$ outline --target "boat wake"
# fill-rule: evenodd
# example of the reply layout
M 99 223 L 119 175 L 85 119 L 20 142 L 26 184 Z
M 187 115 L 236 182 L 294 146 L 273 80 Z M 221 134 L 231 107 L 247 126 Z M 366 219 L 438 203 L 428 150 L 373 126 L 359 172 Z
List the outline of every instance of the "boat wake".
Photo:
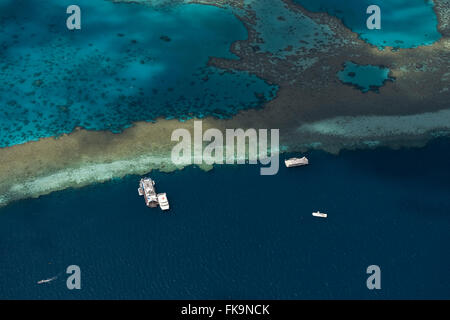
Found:
M 48 283 L 55 280 L 59 277 L 59 274 L 51 278 L 47 279 L 45 279 L 37 281 L 37 284 L 41 284 Z

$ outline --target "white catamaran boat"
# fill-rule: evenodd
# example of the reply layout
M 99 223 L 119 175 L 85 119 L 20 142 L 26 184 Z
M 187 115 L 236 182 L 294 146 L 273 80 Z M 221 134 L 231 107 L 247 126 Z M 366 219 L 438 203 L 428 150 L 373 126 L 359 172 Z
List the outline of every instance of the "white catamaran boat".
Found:
M 153 208 L 159 205 L 162 210 L 169 210 L 169 204 L 166 193 L 157 194 L 155 188 L 155 181 L 150 178 L 144 178 L 140 180 L 138 191 L 139 196 L 144 196 L 146 205 Z
M 303 158 L 294 158 L 286 159 L 285 162 L 286 167 L 290 168 L 291 167 L 302 166 L 307 165 L 309 164 L 309 160 L 305 157 L 301 157 Z
M 326 213 L 322 213 L 319 211 L 315 212 L 313 212 L 312 215 L 316 217 L 327 218 L 327 214 Z

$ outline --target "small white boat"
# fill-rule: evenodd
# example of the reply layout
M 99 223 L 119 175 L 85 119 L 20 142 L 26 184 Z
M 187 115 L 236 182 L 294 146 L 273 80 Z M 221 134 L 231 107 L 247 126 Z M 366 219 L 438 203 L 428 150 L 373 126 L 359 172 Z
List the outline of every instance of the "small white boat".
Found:
M 319 211 L 315 212 L 313 212 L 312 215 L 316 217 L 327 218 L 327 214 L 326 213 L 322 213 Z
M 167 198 L 166 193 L 161 193 L 157 195 L 159 205 L 161 209 L 161 210 L 166 211 L 164 210 L 169 210 L 169 203 Z
M 55 277 L 53 277 L 51 278 L 38 281 L 37 284 L 49 283 L 50 282 L 58 278 L 57 277 L 56 275 Z
M 294 158 L 286 159 L 285 162 L 286 167 L 290 168 L 291 167 L 302 166 L 307 165 L 309 164 L 309 160 L 305 157 L 301 157 L 303 158 Z

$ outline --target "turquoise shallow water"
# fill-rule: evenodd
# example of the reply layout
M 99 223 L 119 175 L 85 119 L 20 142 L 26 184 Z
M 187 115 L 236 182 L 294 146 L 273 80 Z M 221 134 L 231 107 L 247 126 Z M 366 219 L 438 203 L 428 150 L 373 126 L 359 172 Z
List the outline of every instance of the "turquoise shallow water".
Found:
M 290 55 L 294 52 L 313 49 L 319 52 L 323 51 L 323 44 L 334 44 L 334 33 L 327 25 L 318 23 L 300 12 L 290 10 L 283 1 L 263 0 L 247 0 L 246 3 L 256 12 L 257 18 L 254 27 L 261 41 L 253 43 L 253 47 L 259 51 L 264 52 L 268 52 L 278 58 L 283 58 Z M 298 61 L 298 65 L 308 66 L 312 62 L 311 59 L 304 58 Z
M 437 29 L 438 20 L 433 10 L 434 2 L 427 0 L 349 0 L 344 1 L 326 0 L 295 0 L 293 1 L 303 6 L 308 10 L 316 12 L 327 12 L 342 19 L 343 23 L 353 31 L 359 34 L 362 39 L 378 47 L 390 46 L 400 48 L 410 48 L 422 45 L 429 45 L 439 40 L 441 36 Z M 367 7 L 371 5 L 378 5 L 381 10 L 381 30 L 368 30 L 366 26 L 366 21 L 369 16 L 366 12 Z
M 344 64 L 344 69 L 338 73 L 338 78 L 344 83 L 353 85 L 359 89 L 363 92 L 367 92 L 370 90 L 374 91 L 378 91 L 380 87 L 384 85 L 385 81 L 392 81 L 393 79 L 389 77 L 389 68 L 382 67 L 378 66 L 366 65 L 359 65 L 349 61 Z
M 211 115 L 221 118 L 229 117 L 242 109 L 258 107 L 275 95 L 277 88 L 246 72 L 226 72 L 207 66 L 209 56 L 215 56 L 233 59 L 237 58 L 228 51 L 233 41 L 247 38 L 247 33 L 242 23 L 228 10 L 206 5 L 180 5 L 156 9 L 136 4 L 114 4 L 109 1 L 93 0 L 77 0 L 82 12 L 82 30 L 69 32 L 66 27 L 66 7 L 73 3 L 68 0 L 52 0 L 39 3 L 31 0 L 0 0 L 0 59 L 0 147 L 21 143 L 39 138 L 71 132 L 76 125 L 95 130 L 106 129 L 117 132 L 138 120 L 152 120 L 160 116 L 168 118 L 186 119 L 195 116 L 200 117 Z

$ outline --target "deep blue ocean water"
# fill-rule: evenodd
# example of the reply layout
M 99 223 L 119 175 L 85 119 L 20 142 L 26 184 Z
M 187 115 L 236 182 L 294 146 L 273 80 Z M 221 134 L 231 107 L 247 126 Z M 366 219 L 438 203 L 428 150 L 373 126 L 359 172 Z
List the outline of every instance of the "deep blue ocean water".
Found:
M 66 8 L 74 2 L 67 0 L 36 1 L 32 0 L 0 0 L 0 118 L 0 147 L 12 145 L 36 139 L 71 132 L 77 125 L 92 130 L 110 130 L 116 133 L 137 120 L 153 120 L 159 117 L 183 119 L 211 115 L 220 118 L 230 117 L 242 109 L 258 107 L 275 96 L 277 88 L 246 72 L 235 71 L 225 72 L 207 65 L 209 57 L 238 58 L 228 50 L 234 41 L 248 38 L 247 32 L 243 24 L 229 10 L 211 6 L 190 4 L 156 8 L 135 4 L 117 3 L 101 0 L 79 0 L 75 2 L 81 9 L 81 30 L 69 31 L 66 26 Z
M 134 176 L 77 190 L 66 190 L 36 199 L 24 200 L 0 209 L 0 298 L 260 298 L 450 298 L 449 256 L 450 230 L 450 139 L 438 139 L 421 149 L 346 151 L 338 156 L 317 152 L 308 153 L 311 166 L 292 169 L 281 168 L 277 176 L 259 176 L 259 166 L 222 166 L 207 172 L 191 167 L 176 173 L 150 173 L 157 183 L 157 191 L 168 193 L 171 209 L 169 214 L 145 206 L 142 198 L 137 195 L 138 176 Z M 65 268 L 73 264 L 81 266 L 81 291 L 69 291 L 65 285 Z M 366 287 L 366 268 L 373 263 L 381 267 L 381 291 L 369 291 Z M 310 212 L 320 210 L 329 214 L 327 219 L 313 218 Z M 59 278 L 47 284 L 37 285 L 38 280 L 49 278 L 59 274 Z
M 392 81 L 393 79 L 389 77 L 390 69 L 385 67 L 380 66 L 368 65 L 359 65 L 354 63 L 348 60 L 344 65 L 344 69 L 338 72 L 338 78 L 344 83 L 352 85 L 359 89 L 363 92 L 367 92 L 370 90 L 374 91 L 378 91 L 380 87 L 382 87 L 387 80 Z
M 328 0 L 293 0 L 308 10 L 316 12 L 327 12 L 341 19 L 345 25 L 353 31 L 359 34 L 362 39 L 376 46 L 381 47 L 389 46 L 397 48 L 410 48 L 422 45 L 429 45 L 439 40 L 441 36 L 437 29 L 438 21 L 435 13 L 433 10 L 434 3 L 430 0 L 348 0 L 344 1 Z M 381 10 L 381 30 L 368 30 L 366 24 L 367 19 L 370 15 L 365 13 L 369 5 L 378 5 Z

